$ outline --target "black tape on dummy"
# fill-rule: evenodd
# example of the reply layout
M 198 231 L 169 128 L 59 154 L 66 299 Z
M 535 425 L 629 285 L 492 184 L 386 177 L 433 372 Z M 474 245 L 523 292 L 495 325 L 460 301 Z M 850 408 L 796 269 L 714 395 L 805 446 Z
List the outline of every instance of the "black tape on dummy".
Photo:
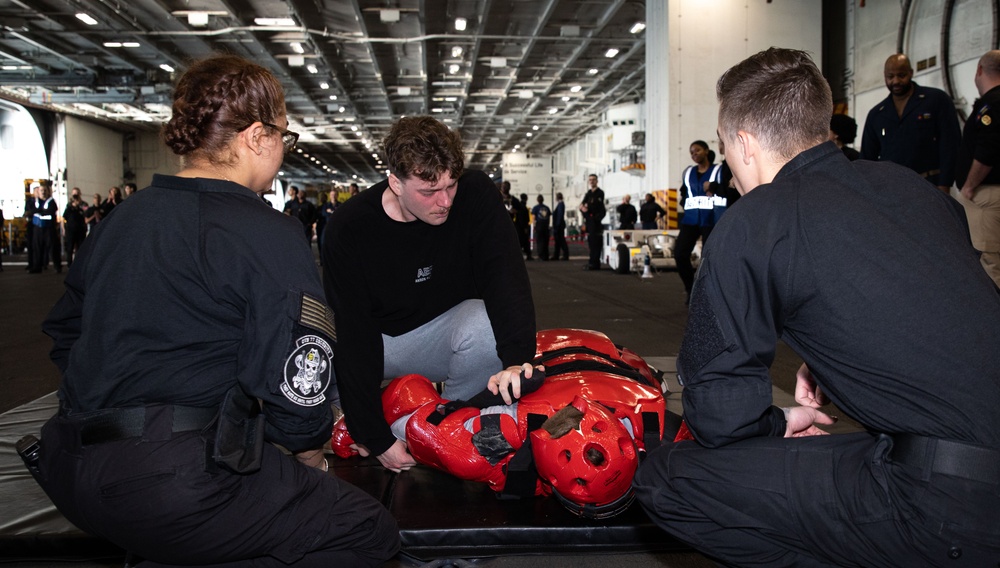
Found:
M 484 408 L 505 405 L 506 403 L 500 394 L 494 394 L 486 388 L 466 401 L 457 400 L 438 405 L 436 411 L 428 416 L 427 421 L 433 425 L 439 425 L 444 418 L 456 410 L 467 407 Z M 539 389 L 545 380 L 546 372 L 535 368 L 530 379 L 526 379 L 522 370 L 520 374 L 521 392 L 521 397 Z M 509 395 L 513 401 L 517 401 L 513 394 L 512 388 L 509 384 L 507 388 Z
M 480 417 L 480 430 L 472 436 L 472 444 L 477 450 L 491 465 L 495 465 L 515 450 L 501 433 L 501 414 L 487 414 Z

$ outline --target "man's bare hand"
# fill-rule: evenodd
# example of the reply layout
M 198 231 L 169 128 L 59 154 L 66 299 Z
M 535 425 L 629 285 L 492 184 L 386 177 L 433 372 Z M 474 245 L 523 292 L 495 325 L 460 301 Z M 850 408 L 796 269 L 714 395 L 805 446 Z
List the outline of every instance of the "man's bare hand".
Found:
M 398 473 L 409 469 L 417 463 L 408 451 L 405 443 L 401 440 L 397 440 L 392 446 L 377 458 L 383 466 L 391 471 Z M 367 455 L 367 450 L 361 455 Z
M 787 425 L 784 437 L 802 437 L 820 435 L 828 435 L 829 433 L 817 427 L 816 424 L 825 425 L 831 425 L 836 423 L 837 419 L 826 414 L 816 409 L 803 406 L 784 408 Z
M 819 408 L 830 403 L 829 399 L 822 391 L 809 370 L 806 364 L 803 363 L 796 374 L 795 401 L 804 406 L 814 408 Z
M 512 404 L 515 399 L 519 399 L 521 395 L 521 382 L 520 375 L 523 370 L 525 379 L 531 379 L 533 368 L 530 363 L 525 363 L 519 366 L 512 366 L 490 377 L 488 382 L 487 389 L 494 394 L 500 394 L 506 404 Z M 512 389 L 507 389 L 509 384 Z M 513 394 L 513 399 L 511 396 L 510 390 Z

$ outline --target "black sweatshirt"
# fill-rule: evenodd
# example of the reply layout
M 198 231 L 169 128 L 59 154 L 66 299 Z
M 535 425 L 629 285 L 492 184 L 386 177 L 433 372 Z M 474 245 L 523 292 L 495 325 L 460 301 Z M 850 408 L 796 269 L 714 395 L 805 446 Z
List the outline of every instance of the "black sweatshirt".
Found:
M 386 180 L 349 199 L 332 215 L 327 225 L 323 254 L 324 284 L 329 303 L 334 308 L 338 337 L 335 365 L 341 400 L 351 436 L 378 456 L 396 441 L 383 417 L 380 396 L 384 356 L 381 335 L 397 336 L 418 328 L 466 299 L 483 299 L 497 342 L 497 354 L 505 367 L 530 361 L 535 352 L 535 317 L 530 285 L 513 224 L 491 179 L 482 172 L 468 171 L 461 176 L 448 221 L 436 227 L 420 221 L 400 222 L 391 219 L 382 208 L 382 195 L 389 188 Z

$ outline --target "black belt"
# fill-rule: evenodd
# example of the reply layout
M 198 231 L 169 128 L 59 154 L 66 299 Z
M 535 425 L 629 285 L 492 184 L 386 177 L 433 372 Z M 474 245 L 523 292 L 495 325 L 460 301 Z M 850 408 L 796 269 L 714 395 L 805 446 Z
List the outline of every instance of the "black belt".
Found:
M 78 425 L 82 445 L 96 444 L 143 436 L 146 425 L 146 407 L 130 407 L 124 408 L 102 410 L 75 416 L 67 416 L 67 419 Z M 171 432 L 176 433 L 203 429 L 217 417 L 218 407 L 197 407 L 172 405 L 173 417 Z
M 890 459 L 894 462 L 923 469 L 926 474 L 937 473 L 994 485 L 1000 483 L 1000 450 L 944 439 L 907 434 L 893 436 L 893 447 L 889 455 Z

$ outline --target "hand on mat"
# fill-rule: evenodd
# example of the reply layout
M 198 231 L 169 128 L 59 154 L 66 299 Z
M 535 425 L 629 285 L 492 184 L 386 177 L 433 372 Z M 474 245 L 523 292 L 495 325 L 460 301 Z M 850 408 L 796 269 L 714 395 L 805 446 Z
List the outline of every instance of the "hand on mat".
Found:
M 820 435 L 828 435 L 829 433 L 817 427 L 816 424 L 831 425 L 837 422 L 836 417 L 832 417 L 816 409 L 804 406 L 798 406 L 784 409 L 787 424 L 784 437 L 802 437 Z
M 407 450 L 405 442 L 401 440 L 397 440 L 392 446 L 377 458 L 386 469 L 398 473 L 409 469 L 417 463 Z M 360 449 L 364 446 L 359 446 L 359 453 L 364 456 L 370 453 L 367 449 L 362 453 Z
M 803 363 L 796 374 L 795 401 L 801 405 L 813 408 L 819 408 L 829 403 L 829 399 L 821 390 L 805 363 Z
M 531 379 L 533 368 L 530 363 L 525 363 L 519 366 L 512 366 L 490 377 L 488 382 L 487 389 L 494 394 L 500 394 L 506 404 L 511 404 L 521 396 L 521 376 L 522 372 L 525 379 Z

